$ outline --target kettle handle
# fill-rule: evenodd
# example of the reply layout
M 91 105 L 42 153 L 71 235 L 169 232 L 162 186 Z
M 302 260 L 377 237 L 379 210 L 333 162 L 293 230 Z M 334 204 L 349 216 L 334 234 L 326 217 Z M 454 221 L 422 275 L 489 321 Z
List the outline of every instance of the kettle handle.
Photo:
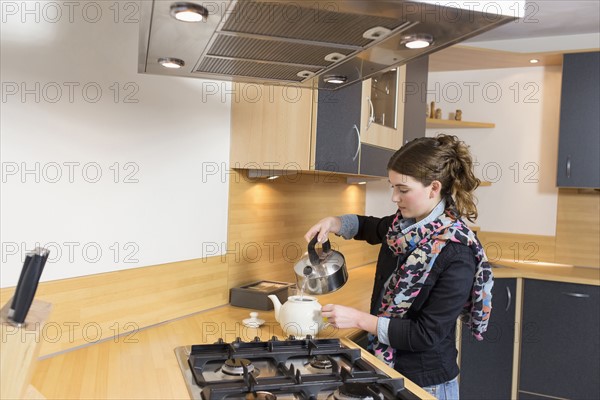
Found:
M 315 249 L 316 244 L 318 239 L 318 232 L 311 240 L 308 245 L 308 253 L 310 262 L 314 267 L 320 263 L 320 258 Z M 322 249 L 324 253 L 329 253 L 331 250 L 331 245 L 328 238 L 326 241 L 322 243 Z

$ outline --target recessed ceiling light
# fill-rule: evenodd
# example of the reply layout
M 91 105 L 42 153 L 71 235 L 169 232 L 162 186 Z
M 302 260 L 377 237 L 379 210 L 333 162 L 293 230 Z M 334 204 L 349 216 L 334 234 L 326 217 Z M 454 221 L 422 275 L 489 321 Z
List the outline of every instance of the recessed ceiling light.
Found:
M 341 84 L 345 82 L 346 82 L 347 78 L 344 76 L 338 76 L 332 75 L 334 76 L 327 76 L 323 78 L 324 82 L 332 84 Z
M 533 64 L 539 63 L 539 60 L 537 59 L 530 59 L 529 62 Z
M 428 34 L 411 34 L 413 35 L 404 36 L 401 43 L 405 46 L 410 49 L 418 49 L 425 48 L 429 46 L 433 43 L 433 36 Z
M 163 58 L 159 58 L 158 61 L 159 64 L 166 68 L 177 69 L 183 67 L 185 64 L 183 60 L 177 58 L 165 57 Z
M 173 17 L 180 21 L 187 22 L 200 22 L 204 20 L 208 17 L 208 10 L 205 8 L 197 4 L 184 2 L 178 2 L 172 4 L 170 8 L 170 12 Z
M 280 177 L 277 175 L 273 175 L 275 176 L 270 176 L 266 178 L 269 180 L 274 180 Z

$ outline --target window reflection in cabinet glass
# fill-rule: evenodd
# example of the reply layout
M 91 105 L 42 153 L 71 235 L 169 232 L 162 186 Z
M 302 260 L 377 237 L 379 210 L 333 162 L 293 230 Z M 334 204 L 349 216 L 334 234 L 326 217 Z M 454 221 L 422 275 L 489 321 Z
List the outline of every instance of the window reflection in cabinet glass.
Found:
M 370 101 L 370 106 L 369 125 L 375 123 L 396 129 L 397 125 L 397 117 L 398 77 L 398 70 L 395 69 L 376 76 L 372 78 Z

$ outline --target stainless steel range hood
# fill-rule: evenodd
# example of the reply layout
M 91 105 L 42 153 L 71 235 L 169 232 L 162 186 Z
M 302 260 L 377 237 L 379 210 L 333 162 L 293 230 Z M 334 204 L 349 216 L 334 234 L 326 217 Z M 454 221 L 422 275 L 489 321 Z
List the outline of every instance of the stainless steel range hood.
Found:
M 175 1 L 148 0 L 140 2 L 141 12 L 139 58 L 139 72 L 154 74 L 259 83 L 294 84 L 322 89 L 336 89 L 406 63 L 415 58 L 440 50 L 523 16 L 524 1 L 473 1 L 331 0 L 325 1 L 303 0 L 298 1 L 276 0 L 193 1 L 188 3 L 202 6 L 209 13 L 202 22 L 182 22 L 171 16 Z M 407 36 L 427 34 L 433 41 L 429 47 L 411 50 L 405 46 Z M 184 65 L 177 69 L 164 68 L 158 61 L 166 57 L 182 60 Z M 327 82 L 331 76 L 340 77 L 343 83 L 335 84 Z

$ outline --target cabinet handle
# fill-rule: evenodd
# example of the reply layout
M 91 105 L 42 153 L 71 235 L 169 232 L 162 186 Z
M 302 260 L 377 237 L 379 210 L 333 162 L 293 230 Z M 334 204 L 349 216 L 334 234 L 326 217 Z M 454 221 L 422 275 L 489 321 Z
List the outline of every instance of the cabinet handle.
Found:
M 571 176 L 571 156 L 567 156 L 566 167 L 566 172 L 567 178 L 570 178 Z
M 368 130 L 375 119 L 374 110 L 374 106 L 369 96 L 367 99 L 369 106 L 370 110 L 369 113 L 369 117 L 367 123 L 367 130 Z
M 588 298 L 591 296 L 588 294 L 580 293 L 566 292 L 562 292 L 562 294 L 570 297 L 581 298 Z
M 357 134 L 358 144 L 356 152 L 352 159 L 352 161 L 355 161 L 358 156 L 360 152 L 361 147 L 361 143 L 360 132 L 356 124 L 354 125 L 353 126 L 354 131 L 355 130 Z
M 512 294 L 509 287 L 507 285 L 506 289 L 507 295 L 507 305 L 505 309 L 505 311 L 508 311 L 511 305 L 512 301 Z

